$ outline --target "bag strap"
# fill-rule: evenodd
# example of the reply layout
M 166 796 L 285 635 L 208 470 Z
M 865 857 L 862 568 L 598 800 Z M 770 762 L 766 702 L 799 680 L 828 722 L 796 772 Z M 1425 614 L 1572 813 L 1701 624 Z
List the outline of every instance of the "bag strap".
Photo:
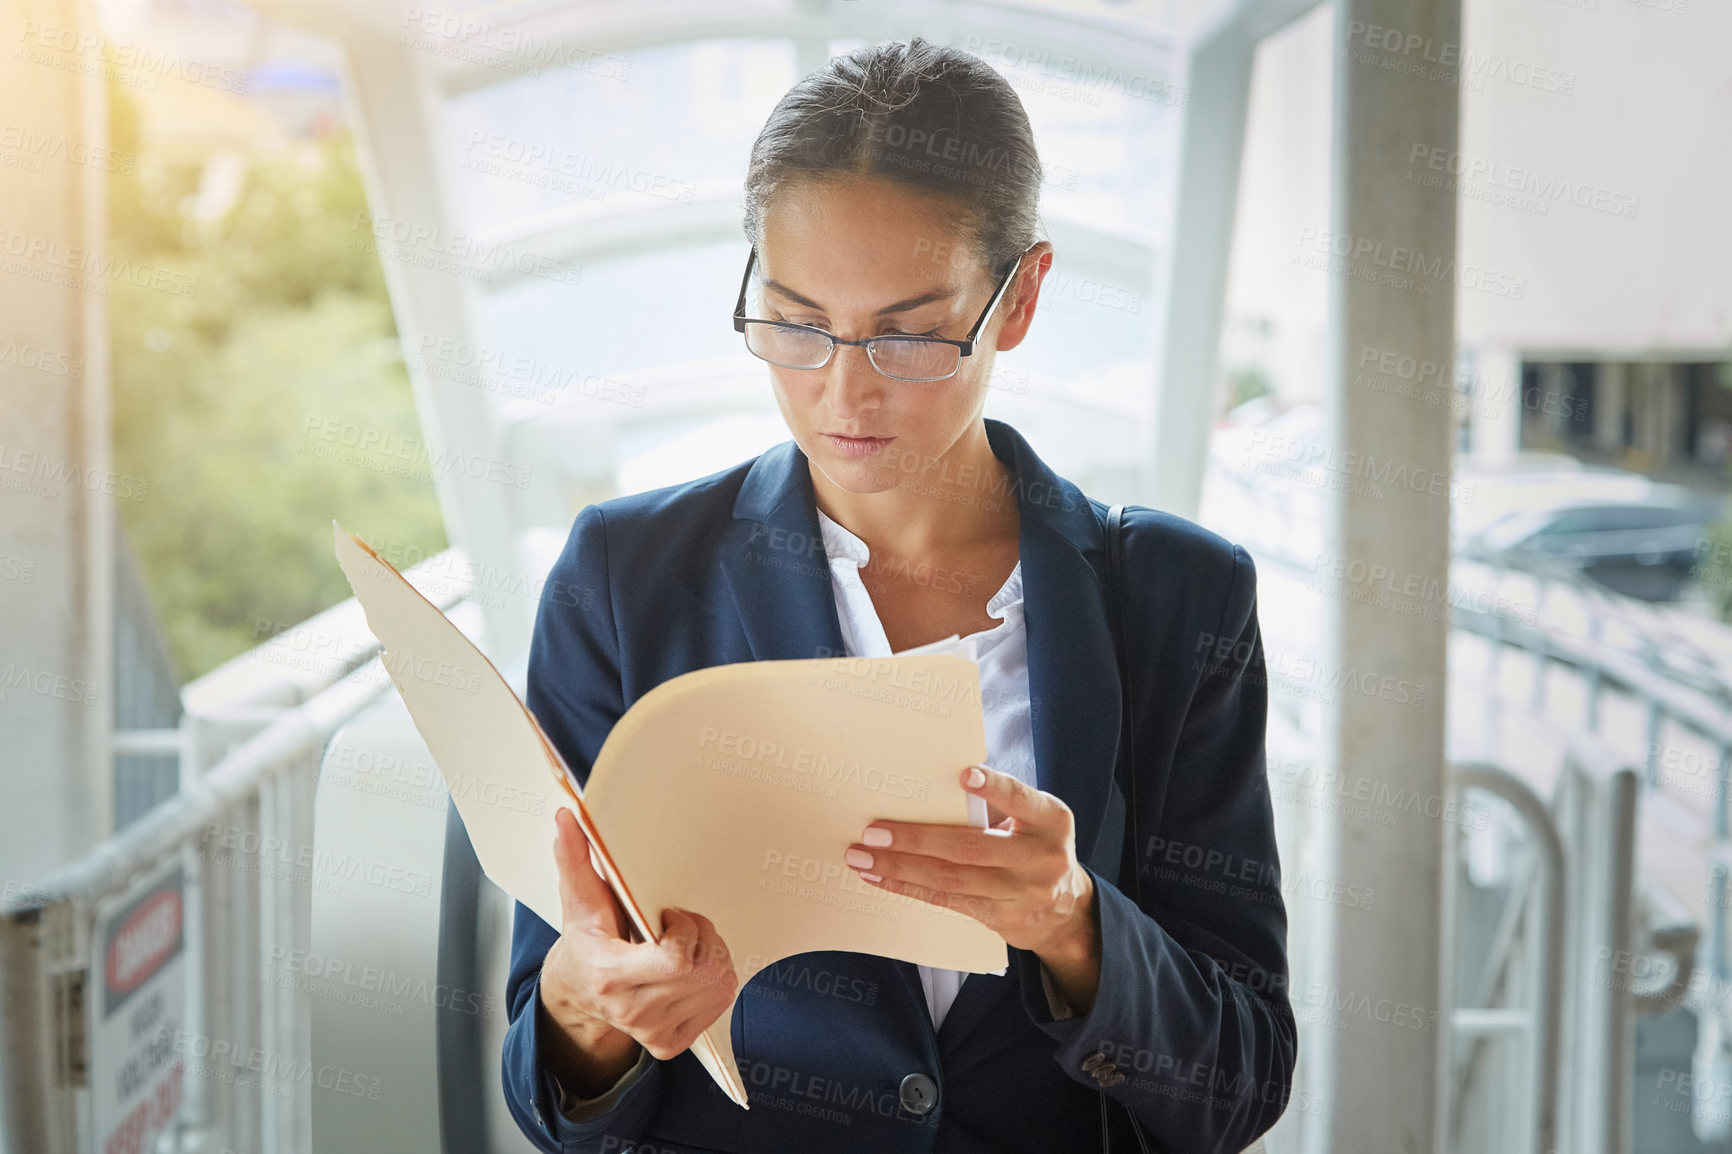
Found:
M 1105 600 L 1121 685 L 1121 728 L 1115 773 L 1126 801 L 1125 843 L 1122 851 L 1119 882 L 1122 889 L 1126 866 L 1131 869 L 1131 896 L 1141 905 L 1141 872 L 1136 854 L 1138 840 L 1136 828 L 1137 814 L 1133 707 L 1135 696 L 1131 691 L 1130 669 L 1122 630 L 1122 545 L 1124 504 L 1109 508 L 1106 525 L 1108 569 L 1108 579 Z M 1103 1088 L 1100 1092 L 1102 1140 L 1103 1154 L 1111 1154 L 1108 1100 Z M 1150 1154 L 1150 1145 L 1138 1121 L 1126 1106 L 1125 1111 L 1142 1154 Z
M 1108 587 L 1106 602 L 1121 686 L 1121 726 L 1118 760 L 1114 770 L 1127 806 L 1125 850 L 1121 857 L 1120 880 L 1122 886 L 1126 864 L 1131 870 L 1131 896 L 1141 904 L 1141 872 L 1135 852 L 1138 842 L 1136 827 L 1137 809 L 1133 737 L 1135 732 L 1133 712 L 1135 697 L 1131 690 L 1130 666 L 1123 637 L 1122 586 L 1122 525 L 1125 505 L 1112 505 L 1107 518 Z

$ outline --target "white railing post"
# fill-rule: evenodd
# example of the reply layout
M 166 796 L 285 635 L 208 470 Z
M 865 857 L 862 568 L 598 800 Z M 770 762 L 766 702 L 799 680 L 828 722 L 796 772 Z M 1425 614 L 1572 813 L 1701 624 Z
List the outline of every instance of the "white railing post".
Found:
M 1619 965 L 1633 947 L 1634 841 L 1639 784 L 1636 770 L 1582 743 L 1573 743 L 1559 781 L 1558 826 L 1569 856 L 1570 947 L 1565 954 L 1566 990 L 1573 1011 L 1565 1016 L 1566 1050 L 1572 1057 L 1561 1120 L 1559 1148 L 1575 1154 L 1628 1154 L 1633 1140 L 1630 1101 L 1633 1090 L 1633 992 Z
M 1567 931 L 1565 917 L 1569 886 L 1567 854 L 1552 816 L 1526 783 L 1498 765 L 1478 763 L 1451 763 L 1451 788 L 1457 793 L 1470 788 L 1489 792 L 1511 805 L 1529 832 L 1539 887 L 1534 908 L 1520 912 L 1528 927 L 1520 936 L 1527 945 L 1525 967 L 1529 988 L 1511 993 L 1514 998 L 1527 997 L 1528 1008 L 1459 1007 L 1452 1012 L 1458 1046 L 1475 1038 L 1514 1034 L 1524 1041 L 1526 1109 L 1510 1112 L 1509 1125 L 1518 1133 L 1501 1149 L 1547 1154 L 1557 1148 L 1558 1113 L 1564 992 L 1560 973 Z M 1445 876 L 1454 879 L 1453 867 Z
M 0 895 L 0 1150 L 42 1154 L 73 1154 L 96 1149 L 89 1100 L 93 991 L 92 948 L 100 906 L 174 860 L 184 864 L 182 933 L 188 1001 L 179 1020 L 165 1024 L 183 1068 L 180 1125 L 166 1145 L 177 1152 L 241 1150 L 256 1154 L 305 1149 L 307 1087 L 300 1085 L 310 1049 L 293 1007 L 262 995 L 262 961 L 271 946 L 296 940 L 295 909 L 311 903 L 298 878 L 269 868 L 297 855 L 277 852 L 301 829 L 310 830 L 312 785 L 308 778 L 329 735 L 379 697 L 388 681 L 375 667 L 356 671 L 300 707 L 276 711 L 272 721 L 205 773 L 199 773 L 196 754 L 183 763 L 183 791 L 37 887 L 7 887 Z M 265 1076 L 292 1089 L 286 1100 L 266 1107 L 272 1130 L 261 1131 L 256 1064 Z M 219 840 L 278 860 L 249 863 L 243 850 L 229 869 L 218 863 Z M 266 1051 L 262 1035 L 269 1033 L 277 1052 Z M 212 828 L 237 835 L 211 839 Z M 287 1022 L 264 1024 L 281 1013 Z

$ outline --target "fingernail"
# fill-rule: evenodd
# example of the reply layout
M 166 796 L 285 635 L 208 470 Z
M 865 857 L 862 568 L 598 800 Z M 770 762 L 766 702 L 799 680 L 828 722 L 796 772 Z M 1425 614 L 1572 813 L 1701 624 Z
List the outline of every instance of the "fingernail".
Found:
M 859 876 L 873 883 L 878 883 L 882 881 L 882 876 L 870 873 L 862 872 Z
M 861 869 L 870 869 L 874 863 L 873 855 L 860 850 L 850 848 L 845 855 L 845 860 L 851 866 Z
M 892 836 L 891 832 L 880 827 L 866 827 L 860 841 L 869 846 L 884 847 L 892 844 Z
M 965 780 L 965 784 L 969 787 L 974 788 L 978 788 L 982 786 L 986 780 L 983 772 L 979 766 L 971 766 L 968 771 Z

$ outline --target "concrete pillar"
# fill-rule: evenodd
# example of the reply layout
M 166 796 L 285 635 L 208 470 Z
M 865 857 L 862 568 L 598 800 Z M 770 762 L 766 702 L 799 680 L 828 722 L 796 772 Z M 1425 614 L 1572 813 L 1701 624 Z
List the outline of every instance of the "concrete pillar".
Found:
M 1623 447 L 1623 419 L 1628 402 L 1630 365 L 1623 362 L 1608 361 L 1599 365 L 1593 416 L 1593 443 L 1596 448 L 1608 454 L 1618 454 Z
M 1646 451 L 1644 439 L 1649 418 L 1647 406 L 1650 389 L 1648 366 L 1646 362 L 1633 362 L 1630 366 L 1628 381 L 1628 408 L 1626 456 L 1639 463 Z
M 105 291 L 106 186 L 103 165 L 90 159 L 107 155 L 107 106 L 99 56 L 76 47 L 84 33 L 99 39 L 92 11 L 80 0 L 0 0 L 0 36 L 8 46 L 0 62 L 0 117 L 18 141 L 41 143 L 41 149 L 7 148 L 11 163 L 0 164 L 0 432 L 0 775 L 7 803 L 0 807 L 0 878 L 26 883 L 75 858 L 111 833 L 113 789 L 110 750 L 113 710 L 113 527 L 115 491 L 125 480 L 124 496 L 149 496 L 112 470 Z
M 1455 202 L 1398 178 L 1414 141 L 1452 153 L 1458 146 L 1460 91 L 1449 68 L 1426 63 L 1461 51 L 1461 0 L 1337 0 L 1327 411 L 1333 447 L 1324 550 L 1355 570 L 1390 574 L 1364 591 L 1400 600 L 1409 611 L 1377 605 L 1378 597 L 1325 597 L 1322 766 L 1347 783 L 1368 782 L 1382 797 L 1446 797 L 1444 750 L 1447 603 L 1423 591 L 1447 582 L 1451 407 L 1447 398 L 1352 389 L 1354 358 L 1365 347 L 1390 350 L 1439 365 L 1454 362 Z M 1427 1154 L 1438 1149 L 1448 1025 L 1442 822 L 1403 815 L 1393 826 L 1362 820 L 1334 807 L 1322 819 L 1316 859 L 1334 893 L 1375 890 L 1372 903 L 1321 900 L 1314 905 L 1321 951 L 1310 972 L 1332 975 L 1322 1012 L 1339 1020 L 1341 1028 L 1312 1030 L 1304 1061 L 1315 1064 L 1318 1111 L 1306 1117 L 1307 1154 Z M 1454 381 L 1434 376 L 1425 387 L 1452 392 Z M 1411 75 L 1406 64 L 1425 65 L 1430 75 Z
M 1634 467 L 1644 471 L 1657 465 L 1661 440 L 1659 395 L 1662 383 L 1653 363 L 1643 361 L 1632 365 L 1631 391 L 1633 422 L 1631 442 L 1637 454 Z
M 1543 431 L 1546 444 L 1563 449 L 1565 421 L 1562 415 L 1562 403 L 1569 390 L 1569 374 L 1567 365 L 1556 361 L 1547 361 L 1539 367 L 1537 393 L 1530 399 L 1524 396 L 1524 404 L 1530 406 L 1531 420 Z
M 1656 467 L 1667 467 L 1678 461 L 1681 455 L 1687 459 L 1688 454 L 1684 447 L 1684 436 L 1688 401 L 1687 392 L 1688 385 L 1681 365 L 1674 362 L 1656 364 L 1656 382 L 1661 411 L 1659 426 L 1659 443 Z
M 1629 408 L 1629 436 L 1627 450 L 1636 461 L 1644 460 L 1648 451 L 1647 440 L 1648 429 L 1651 422 L 1650 399 L 1651 390 L 1647 363 L 1642 362 L 1631 363 L 1627 380 Z
M 1463 352 L 1470 426 L 1470 455 L 1477 463 L 1492 464 L 1510 461 L 1519 451 L 1524 410 L 1521 383 L 1521 363 L 1519 355 L 1507 348 L 1481 348 Z

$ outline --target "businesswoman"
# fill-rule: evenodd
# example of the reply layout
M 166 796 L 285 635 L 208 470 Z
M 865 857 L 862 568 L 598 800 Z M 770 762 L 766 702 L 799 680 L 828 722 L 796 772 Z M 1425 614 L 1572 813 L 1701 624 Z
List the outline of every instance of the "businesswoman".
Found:
M 1097 1149 L 1238 1152 L 1271 1126 L 1286 1106 L 1297 1047 L 1287 988 L 1285 922 L 1263 757 L 1266 700 L 1252 561 L 1243 550 L 1187 521 L 1138 507 L 1125 515 L 1118 583 L 1111 580 L 1107 509 L 1050 470 L 1016 429 L 982 416 L 995 352 L 1017 347 L 1032 326 L 1053 248 L 1036 234 L 1040 168 L 1027 118 L 1011 87 L 975 56 L 918 40 L 863 48 L 827 63 L 783 97 L 753 146 L 744 225 L 752 246 L 733 323 L 762 361 L 793 439 L 720 474 L 584 508 L 546 584 L 529 655 L 528 704 L 569 765 L 584 779 L 612 725 L 636 699 L 671 676 L 721 663 L 843 655 L 884 656 L 955 634 L 976 639 L 988 765 L 955 768 L 997 829 L 874 822 L 845 854 L 862 884 L 962 906 L 1005 938 L 1011 962 L 1004 973 L 963 975 L 845 951 L 800 955 L 759 971 L 740 992 L 730 1036 L 752 1109 L 729 1102 L 687 1048 L 735 993 L 733 958 L 702 910 L 662 910 L 663 941 L 635 942 L 568 813 L 555 820 L 562 926 L 517 907 L 502 1077 L 514 1119 L 546 1151 L 1070 1152 Z M 1125 692 L 1115 657 L 1114 604 L 1129 672 Z M 1122 695 L 1131 702 L 1128 742 L 1121 743 Z

